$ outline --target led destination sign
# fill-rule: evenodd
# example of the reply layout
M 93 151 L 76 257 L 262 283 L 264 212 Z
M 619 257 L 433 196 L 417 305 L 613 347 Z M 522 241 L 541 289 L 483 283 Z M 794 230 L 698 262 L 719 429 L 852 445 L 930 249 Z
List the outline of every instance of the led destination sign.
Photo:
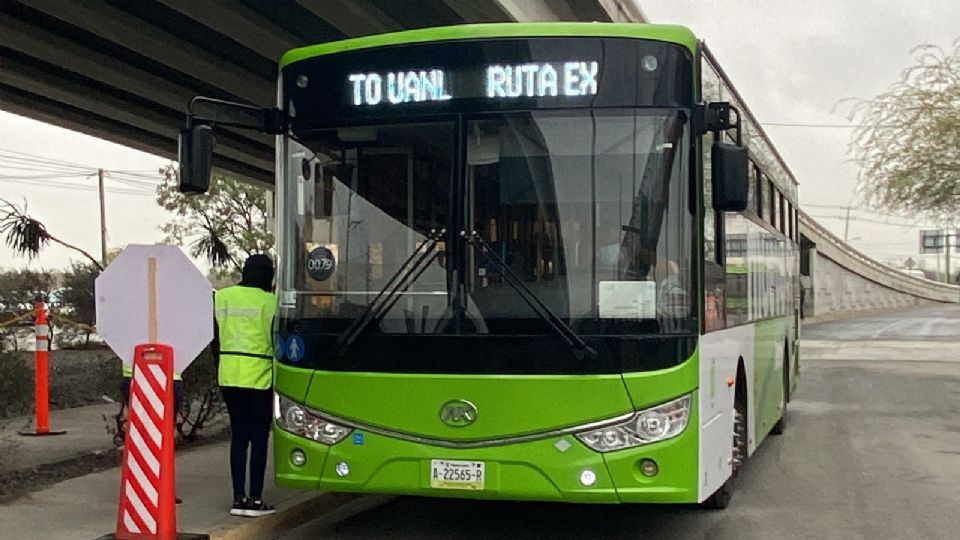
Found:
M 488 66 L 486 72 L 486 94 L 488 98 L 534 97 L 556 96 L 562 91 L 563 96 L 574 96 L 597 95 L 598 62 L 566 62 L 556 67 L 551 63 L 538 64 L 534 63 L 509 66 L 496 65 Z
M 397 104 L 409 102 L 438 101 L 449 100 L 452 96 L 445 90 L 445 71 L 438 69 L 428 71 L 400 71 L 383 74 L 374 73 L 360 74 L 349 74 L 348 79 L 352 85 L 353 99 L 353 105 L 377 105 L 383 102 L 385 95 L 388 103 Z
M 459 97 L 501 99 L 525 97 L 575 97 L 596 95 L 598 91 L 599 62 L 570 61 L 551 63 L 528 63 L 512 65 L 494 64 L 485 67 L 483 78 L 467 73 L 460 73 L 461 77 L 456 77 L 457 73 L 449 73 L 442 69 L 397 70 L 385 72 L 352 73 L 347 76 L 351 99 L 350 103 L 355 106 L 393 105 L 412 102 L 431 102 L 444 101 Z
M 459 114 L 595 108 L 602 109 L 645 107 L 687 108 L 693 105 L 694 55 L 682 45 L 641 39 L 578 37 L 538 37 L 407 43 L 324 54 L 294 62 L 282 68 L 283 102 L 295 112 L 294 129 L 386 122 Z

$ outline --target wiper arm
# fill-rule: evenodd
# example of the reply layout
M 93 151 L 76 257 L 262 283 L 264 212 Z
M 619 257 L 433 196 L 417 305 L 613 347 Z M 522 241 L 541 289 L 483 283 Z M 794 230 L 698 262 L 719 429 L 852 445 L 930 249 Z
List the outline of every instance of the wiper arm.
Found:
M 577 360 L 583 360 L 585 356 L 595 361 L 598 356 L 596 350 L 591 347 L 562 320 L 548 308 L 490 247 L 482 237 L 475 231 L 468 234 L 464 230 L 459 234 L 465 239 L 466 243 L 472 245 L 494 265 L 510 286 L 514 288 L 528 306 L 541 317 L 556 334 L 561 338 L 571 351 Z
M 335 354 L 341 358 L 347 350 L 372 322 L 379 319 L 391 309 L 399 298 L 401 293 L 405 292 L 420 276 L 438 256 L 440 252 L 435 252 L 436 245 L 446 232 L 445 228 L 439 231 L 433 228 L 427 236 L 427 240 L 420 244 L 400 266 L 359 317 L 352 322 L 336 342 L 335 349 Z

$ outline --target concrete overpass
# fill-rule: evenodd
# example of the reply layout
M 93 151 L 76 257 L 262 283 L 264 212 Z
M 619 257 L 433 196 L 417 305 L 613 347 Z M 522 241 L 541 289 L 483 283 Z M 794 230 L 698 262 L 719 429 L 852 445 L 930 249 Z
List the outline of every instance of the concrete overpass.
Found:
M 805 276 L 802 280 L 805 291 L 805 314 L 808 318 L 825 319 L 856 315 L 866 311 L 880 310 L 904 307 L 933 302 L 960 303 L 960 287 L 912 276 L 878 262 L 857 250 L 819 224 L 801 211 L 800 216 L 801 250 L 801 274 Z
M 0 4 L 0 108 L 175 160 L 178 130 L 184 125 L 184 108 L 191 97 L 200 94 L 265 106 L 275 103 L 277 61 L 285 51 L 298 46 L 396 30 L 463 23 L 556 20 L 642 22 L 646 19 L 633 0 L 87 0 L 80 2 L 56 0 L 3 0 Z M 218 135 L 216 165 L 235 174 L 271 183 L 274 163 L 272 138 L 246 132 L 222 130 Z
M 189 99 L 199 94 L 261 105 L 274 103 L 277 61 L 283 52 L 297 46 L 402 29 L 464 23 L 545 20 L 648 22 L 634 0 L 88 0 L 79 3 L 56 0 L 1 0 L 0 5 L 0 108 L 175 160 L 178 132 L 184 122 L 184 108 Z M 842 241 L 801 213 L 807 316 L 820 318 L 931 301 L 958 301 L 958 288 L 909 276 L 874 261 Z M 219 130 L 216 166 L 250 180 L 271 183 L 274 163 L 272 138 L 239 131 Z

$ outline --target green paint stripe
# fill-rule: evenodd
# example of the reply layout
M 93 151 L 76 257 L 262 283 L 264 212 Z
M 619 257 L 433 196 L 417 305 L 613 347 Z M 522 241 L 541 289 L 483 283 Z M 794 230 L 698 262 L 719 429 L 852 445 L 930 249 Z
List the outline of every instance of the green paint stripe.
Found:
M 633 23 L 558 22 L 554 23 L 499 23 L 463 25 L 420 29 L 354 38 L 293 49 L 284 54 L 278 66 L 282 69 L 296 62 L 315 57 L 348 51 L 395 45 L 441 41 L 479 39 L 541 37 L 596 37 L 648 39 L 676 43 L 684 46 L 694 55 L 697 50 L 697 38 L 688 28 L 676 25 L 656 25 Z

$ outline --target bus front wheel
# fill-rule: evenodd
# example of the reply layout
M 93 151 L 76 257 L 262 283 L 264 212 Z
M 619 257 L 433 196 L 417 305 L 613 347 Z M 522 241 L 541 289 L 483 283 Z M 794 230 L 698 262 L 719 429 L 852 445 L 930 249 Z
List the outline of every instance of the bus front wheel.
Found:
M 745 389 L 745 384 L 741 385 L 738 379 L 734 407 L 733 446 L 732 453 L 732 468 L 731 475 L 721 487 L 703 503 L 703 507 L 710 509 L 723 509 L 727 508 L 732 498 L 738 474 L 747 456 L 747 440 L 748 442 Z

